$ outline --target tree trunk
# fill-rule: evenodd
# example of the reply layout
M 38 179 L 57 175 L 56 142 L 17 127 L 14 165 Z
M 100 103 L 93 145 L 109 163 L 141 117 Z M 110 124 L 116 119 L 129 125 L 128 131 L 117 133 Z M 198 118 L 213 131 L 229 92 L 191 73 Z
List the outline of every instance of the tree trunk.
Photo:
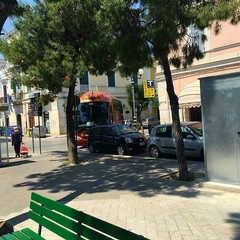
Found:
M 79 162 L 77 148 L 74 132 L 74 125 L 75 127 L 73 114 L 74 100 L 74 93 L 75 85 L 69 87 L 69 91 L 67 101 L 66 113 L 67 127 L 67 138 L 68 156 L 68 160 L 69 164 L 78 164 Z
M 0 33 L 1 33 L 3 26 L 7 18 L 12 15 L 18 4 L 17 0 L 0 0 Z
M 169 97 L 171 109 L 173 126 L 174 136 L 175 134 L 176 148 L 176 152 L 178 165 L 179 175 L 180 180 L 187 181 L 189 180 L 189 175 L 185 154 L 184 145 L 181 128 L 179 114 L 179 107 L 178 98 L 175 93 L 174 90 L 172 77 L 169 63 L 168 58 L 169 57 L 165 56 L 161 59 L 167 86 L 167 92 Z

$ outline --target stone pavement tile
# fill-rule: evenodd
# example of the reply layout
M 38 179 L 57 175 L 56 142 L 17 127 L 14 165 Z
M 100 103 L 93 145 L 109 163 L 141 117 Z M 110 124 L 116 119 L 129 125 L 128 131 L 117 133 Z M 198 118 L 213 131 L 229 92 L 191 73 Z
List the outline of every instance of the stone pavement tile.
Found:
M 237 229 L 225 229 L 220 226 L 215 226 L 214 229 L 213 229 L 216 234 L 219 238 L 219 239 L 223 240 L 227 239 L 231 239 L 235 240 L 240 239 L 240 230 L 237 234 Z
M 206 240 L 206 237 L 202 235 L 191 235 L 187 236 L 184 236 L 184 240 Z
M 165 216 L 165 221 L 167 228 L 169 231 L 170 232 L 178 231 L 179 229 L 176 223 L 175 219 L 170 216 Z
M 161 239 L 163 238 L 158 235 L 158 231 L 156 227 L 149 227 L 151 228 L 147 227 L 146 230 L 146 234 L 148 237 L 149 238 L 152 240 L 157 239 L 155 240 Z M 157 238 L 158 236 L 158 239 Z
M 179 239 L 204 239 L 220 239 L 222 240 L 219 226 L 228 230 L 229 230 L 225 240 L 231 238 L 234 234 L 233 224 L 227 220 L 232 209 L 240 210 L 239 208 L 230 204 L 230 207 L 223 192 L 216 191 L 201 190 L 201 192 L 194 198 L 183 197 L 166 194 L 158 194 L 153 197 L 144 198 L 135 194 L 124 195 L 119 197 L 119 199 L 106 199 L 104 203 L 98 200 L 94 201 L 92 200 L 87 203 L 80 201 L 79 205 L 86 209 L 85 210 L 102 217 L 105 220 L 142 235 L 146 236 L 152 240 L 157 239 L 164 239 L 168 240 Z M 104 207 L 106 212 L 104 216 L 98 208 Z M 240 200 L 240 196 L 233 196 L 237 199 Z M 224 208 L 222 203 L 226 203 Z M 110 214 L 106 214 L 109 210 Z
M 202 233 L 206 236 L 207 239 L 215 239 L 219 240 L 220 239 L 219 237 L 214 230 L 214 227 L 210 226 L 205 226 L 207 227 L 202 227 L 201 229 Z
M 164 231 L 158 228 L 156 229 L 157 231 L 157 235 L 153 235 L 153 234 L 151 235 L 148 231 L 148 235 L 147 236 L 152 240 L 171 240 L 171 237 L 168 231 Z
M 193 235 L 191 231 L 172 231 L 170 234 L 171 240 L 184 240 L 186 236 L 191 236 L 192 238 L 192 234 Z

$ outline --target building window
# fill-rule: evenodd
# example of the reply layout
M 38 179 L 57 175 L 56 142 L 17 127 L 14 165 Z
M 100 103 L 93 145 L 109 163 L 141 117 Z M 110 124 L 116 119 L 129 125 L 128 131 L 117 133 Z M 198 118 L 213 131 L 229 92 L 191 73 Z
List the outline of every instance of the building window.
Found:
M 115 87 L 115 72 L 114 71 L 110 71 L 107 73 L 108 81 L 108 87 Z
M 29 86 L 27 86 L 27 92 L 31 92 L 31 87 Z
M 202 30 L 196 27 L 196 25 L 192 24 L 191 24 L 189 28 L 190 36 L 190 43 L 192 44 L 196 44 L 198 45 L 201 52 L 204 53 L 205 51 L 205 42 L 203 40 L 204 30 Z
M 19 83 L 15 83 L 11 82 L 11 88 L 13 91 L 13 93 L 16 93 L 17 92 L 18 84 Z
M 80 85 L 89 85 L 88 72 L 89 71 L 86 71 L 81 74 L 79 80 L 80 78 Z

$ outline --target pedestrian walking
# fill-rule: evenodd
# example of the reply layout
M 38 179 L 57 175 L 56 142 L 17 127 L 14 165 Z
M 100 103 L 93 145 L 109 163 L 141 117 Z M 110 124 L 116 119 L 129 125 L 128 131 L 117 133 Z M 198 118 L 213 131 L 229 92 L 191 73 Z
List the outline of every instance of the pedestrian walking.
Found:
M 20 157 L 20 147 L 22 139 L 22 135 L 18 128 L 14 128 L 14 131 L 12 135 L 11 134 L 12 146 L 14 146 L 15 153 L 15 157 Z

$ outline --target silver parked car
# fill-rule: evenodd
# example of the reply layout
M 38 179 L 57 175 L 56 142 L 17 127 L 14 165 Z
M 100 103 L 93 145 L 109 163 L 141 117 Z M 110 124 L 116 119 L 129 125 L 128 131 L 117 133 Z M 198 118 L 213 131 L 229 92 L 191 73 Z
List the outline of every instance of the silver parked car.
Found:
M 172 155 L 176 154 L 176 150 L 175 137 L 174 137 L 172 124 L 163 124 L 157 126 L 153 128 L 149 136 L 148 141 L 148 149 L 150 156 L 155 157 L 159 157 L 162 155 Z M 185 150 L 185 155 L 189 157 L 195 157 L 199 158 L 203 161 L 203 141 L 202 126 L 201 122 L 181 122 L 181 127 L 183 138 Z

